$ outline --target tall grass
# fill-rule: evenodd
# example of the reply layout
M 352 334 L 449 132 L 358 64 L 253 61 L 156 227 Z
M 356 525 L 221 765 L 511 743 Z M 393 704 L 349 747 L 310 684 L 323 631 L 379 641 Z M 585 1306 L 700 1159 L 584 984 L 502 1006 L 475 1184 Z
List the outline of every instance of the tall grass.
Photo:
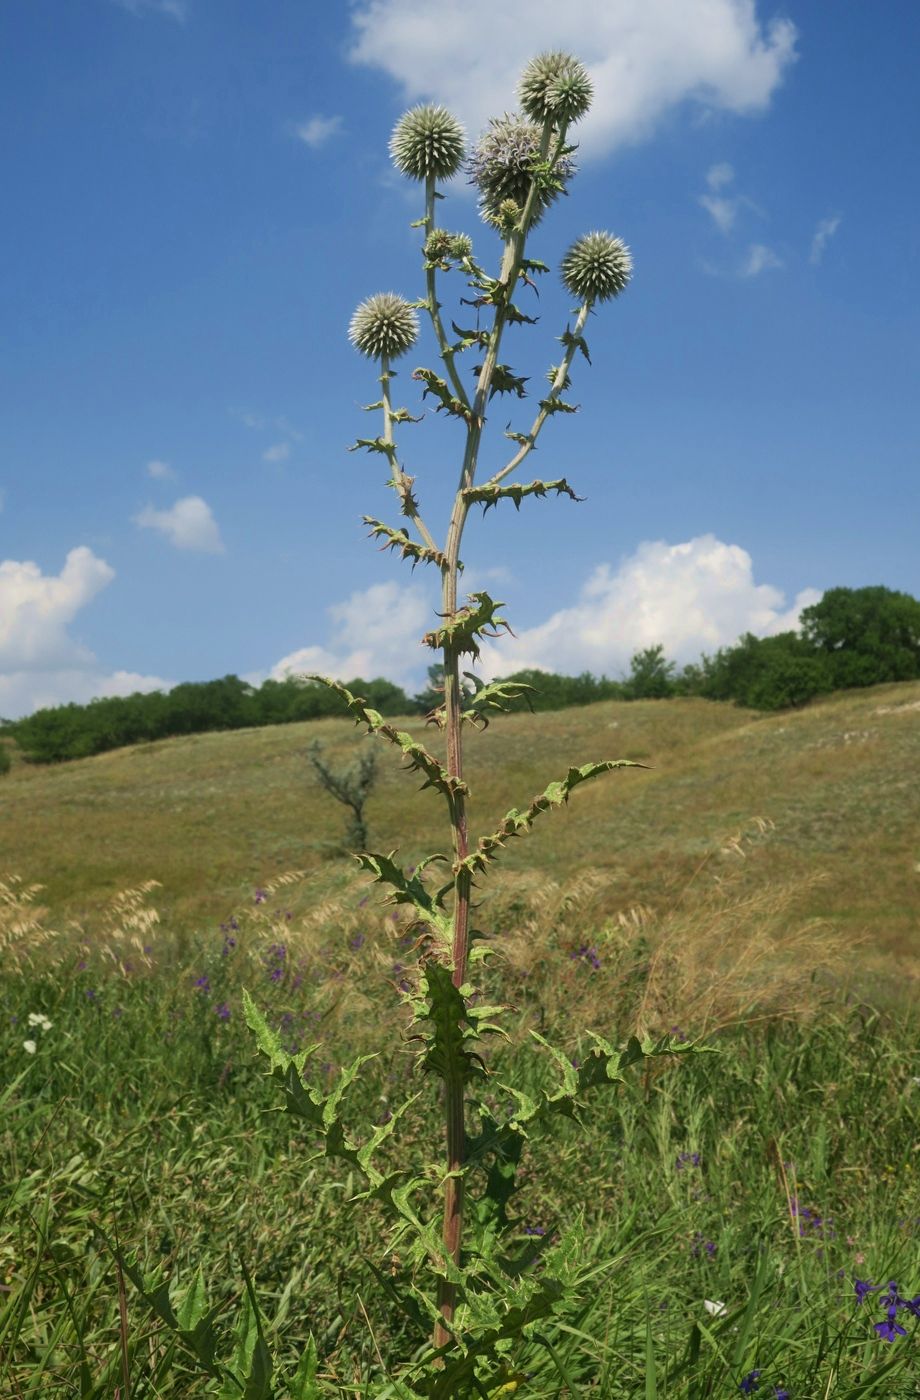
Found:
M 520 1200 L 520 1237 L 549 1235 L 554 1268 L 597 1266 L 575 1324 L 546 1324 L 544 1344 L 522 1342 L 508 1357 L 508 1385 L 523 1395 L 729 1396 L 757 1369 L 761 1395 L 916 1397 L 917 1325 L 902 1311 L 908 1335 L 889 1345 L 873 1328 L 884 1316 L 876 1294 L 857 1304 L 853 1280 L 897 1278 L 906 1297 L 920 1290 L 920 1086 L 904 1046 L 916 1042 L 917 1023 L 882 1018 L 842 992 L 839 945 L 770 934 L 787 926 L 781 890 L 773 910 L 747 896 L 747 869 L 738 853 L 717 853 L 667 906 L 591 922 L 603 893 L 598 873 L 553 888 L 547 881 L 500 890 L 489 914 L 517 1006 L 512 1038 L 542 1028 L 578 1059 L 587 1027 L 621 1035 L 643 1018 L 655 1029 L 714 1030 L 721 1054 L 622 1085 L 616 1114 L 600 1103 L 588 1118 L 590 1131 L 539 1143 Z M 378 1216 L 344 1209 L 359 1184 L 314 1158 L 312 1142 L 278 1113 L 238 1014 L 245 982 L 288 1044 L 322 1039 L 323 1073 L 332 1081 L 342 1061 L 386 1041 L 353 1111 L 382 1121 L 413 1070 L 399 995 L 408 934 L 351 877 L 326 874 L 321 893 L 296 875 L 253 893 L 238 914 L 194 936 L 169 932 L 153 918 L 157 888 L 127 891 L 99 924 L 51 929 L 34 892 L 6 881 L 0 1052 L 8 1071 L 0 1133 L 0 1394 L 14 1396 L 198 1396 L 242 1393 L 197 1371 L 115 1262 L 170 1283 L 176 1304 L 202 1267 L 218 1317 L 219 1354 L 232 1359 L 248 1342 L 244 1268 L 254 1276 L 268 1341 L 291 1378 L 314 1338 L 320 1378 L 340 1396 L 384 1395 L 389 1363 L 413 1348 L 412 1325 L 387 1303 L 360 1260 L 377 1252 Z M 407 1138 L 423 1143 L 436 1124 L 420 1099 Z M 752 862 L 768 855 L 756 828 L 742 847 Z M 535 1055 L 523 1088 L 537 1089 L 546 1069 Z

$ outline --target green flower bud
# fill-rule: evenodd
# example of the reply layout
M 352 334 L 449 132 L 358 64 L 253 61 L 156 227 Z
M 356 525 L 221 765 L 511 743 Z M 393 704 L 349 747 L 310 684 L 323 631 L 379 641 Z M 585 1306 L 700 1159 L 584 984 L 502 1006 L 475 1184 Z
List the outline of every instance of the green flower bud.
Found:
M 429 176 L 436 180 L 448 180 L 459 170 L 465 155 L 465 133 L 459 121 L 445 108 L 438 105 L 429 104 L 417 106 L 405 113 L 398 122 L 390 139 L 389 148 L 392 160 L 399 171 L 410 178 L 424 182 Z
M 561 51 L 543 52 L 528 64 L 521 78 L 518 91 L 523 110 L 533 121 L 541 123 L 551 117 L 557 124 L 577 122 L 589 109 L 593 93 L 592 85 L 585 66 L 571 55 Z
M 378 293 L 361 303 L 352 316 L 348 333 L 350 341 L 362 354 L 374 359 L 381 359 L 385 356 L 390 360 L 396 359 L 411 348 L 418 336 L 418 319 L 415 309 L 403 298 L 393 293 Z
M 606 232 L 595 231 L 582 236 L 569 249 L 562 260 L 561 273 L 563 283 L 572 296 L 582 302 L 605 301 L 617 296 L 625 289 L 631 277 L 632 259 L 628 247 L 619 239 Z
M 473 252 L 473 245 L 471 237 L 464 233 L 452 234 L 450 249 L 450 256 L 454 259 L 458 261 L 471 257 Z

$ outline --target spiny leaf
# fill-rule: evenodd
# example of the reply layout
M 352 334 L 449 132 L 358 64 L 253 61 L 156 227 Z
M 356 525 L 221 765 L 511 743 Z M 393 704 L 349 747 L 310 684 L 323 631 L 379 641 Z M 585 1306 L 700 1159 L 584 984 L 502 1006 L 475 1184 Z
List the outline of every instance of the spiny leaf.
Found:
M 451 774 L 419 743 L 407 732 L 398 730 L 384 720 L 379 712 L 369 707 L 361 697 L 356 697 L 343 685 L 327 677 L 311 673 L 307 678 L 321 683 L 340 694 L 354 715 L 356 724 L 364 723 L 370 732 L 384 737 L 404 754 L 408 769 L 421 771 L 426 779 L 421 788 L 433 787 L 440 791 L 451 800 L 457 792 L 468 793 L 469 789 L 462 780 Z
M 375 453 L 379 453 L 386 456 L 392 464 L 395 460 L 396 449 L 394 444 L 387 442 L 381 437 L 374 438 L 359 438 L 347 449 L 351 452 L 363 449 Z
M 493 709 L 507 713 L 515 700 L 522 699 L 532 711 L 532 706 L 528 693 L 536 688 L 525 683 L 501 680 L 486 684 L 473 673 L 464 672 L 463 676 L 472 682 L 475 692 L 468 707 L 461 710 L 461 719 L 483 730 L 488 727 L 489 719 L 486 710 Z M 436 724 L 440 729 L 446 726 L 446 707 L 442 704 L 428 714 L 426 722 Z
M 424 635 L 421 641 L 436 650 L 449 649 L 456 655 L 469 654 L 477 658 L 480 654 L 477 637 L 497 637 L 501 628 L 511 633 L 511 628 L 507 621 L 497 615 L 497 610 L 505 604 L 494 601 L 485 591 L 469 594 L 469 605 L 456 611 L 444 625 Z
M 461 339 L 455 350 L 461 351 L 475 345 L 483 349 L 487 348 L 490 338 L 490 332 L 479 328 L 467 329 L 460 328 L 453 320 L 451 324 L 453 330 Z
M 525 386 L 529 378 L 516 375 L 507 364 L 496 364 L 493 370 L 490 385 L 490 398 L 497 394 L 514 393 L 519 399 L 528 396 Z M 473 374 L 478 377 L 481 373 L 483 366 L 479 365 L 473 369 Z
M 447 557 L 442 551 L 428 547 L 411 539 L 405 529 L 396 529 L 370 516 L 363 516 L 363 523 L 370 526 L 369 537 L 384 537 L 385 543 L 381 546 L 381 550 L 398 549 L 402 557 L 411 559 L 413 569 L 418 562 L 433 563 L 442 569 L 447 568 Z
M 543 793 L 539 794 L 523 812 L 513 808 L 504 818 L 496 831 L 480 839 L 477 848 L 459 864 L 474 873 L 485 870 L 488 862 L 495 859 L 508 840 L 526 833 L 540 814 L 550 809 L 567 803 L 570 793 L 583 782 L 607 772 L 622 768 L 641 768 L 646 766 L 629 760 L 608 760 L 569 768 L 566 778 L 549 784 Z
M 553 481 L 534 480 L 528 484 L 514 483 L 507 485 L 495 485 L 485 484 L 462 489 L 463 498 L 470 503 L 479 503 L 483 505 L 484 514 L 501 500 L 510 499 L 518 510 L 523 498 L 528 496 L 545 497 L 548 491 L 555 491 L 558 496 L 564 494 L 576 502 L 584 500 L 575 493 L 564 477 Z M 522 442 L 526 443 L 530 440 L 525 437 Z
M 508 302 L 505 311 L 505 316 L 509 324 L 537 324 L 539 318 L 529 316 L 522 312 L 514 303 Z M 532 282 L 528 285 L 534 285 Z
M 557 396 L 552 396 L 539 400 L 539 406 L 548 416 L 556 413 L 573 414 L 579 412 L 579 406 L 570 404 Z
M 586 340 L 583 335 L 576 335 L 568 329 L 558 338 L 567 350 L 574 350 L 577 348 L 581 353 L 589 364 L 591 363 L 590 356 Z
M 362 867 L 374 876 L 374 882 L 387 884 L 392 888 L 387 900 L 393 903 L 411 905 L 420 919 L 434 930 L 443 945 L 449 946 L 450 920 L 440 907 L 441 900 L 430 892 L 419 877 L 418 871 L 410 878 L 393 859 L 394 851 L 388 855 L 363 852 L 356 857 Z
M 468 422 L 471 418 L 471 413 L 468 407 L 452 393 L 447 381 L 439 376 L 432 370 L 425 368 L 417 368 L 411 377 L 425 385 L 422 396 L 423 400 L 429 393 L 437 400 L 436 411 L 443 409 L 450 414 L 461 418 Z

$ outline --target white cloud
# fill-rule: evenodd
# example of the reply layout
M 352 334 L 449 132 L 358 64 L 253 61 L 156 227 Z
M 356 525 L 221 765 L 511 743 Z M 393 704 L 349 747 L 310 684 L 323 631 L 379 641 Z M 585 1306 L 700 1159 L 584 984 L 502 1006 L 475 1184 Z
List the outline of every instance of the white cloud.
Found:
M 842 220 L 840 216 L 833 216 L 821 220 L 818 224 L 812 241 L 809 259 L 810 265 L 817 266 L 822 262 L 827 245 L 838 229 Z
M 151 528 L 164 534 L 176 548 L 211 553 L 222 553 L 224 549 L 218 526 L 214 518 L 210 506 L 199 496 L 190 496 L 179 499 L 169 510 L 159 510 L 149 505 L 133 518 L 135 523 L 142 528 Z
M 296 125 L 294 129 L 297 138 L 312 149 L 319 149 L 342 130 L 343 118 L 339 115 L 325 117 L 321 115 L 314 115 L 307 121 Z
M 276 463 L 286 461 L 290 455 L 290 444 L 286 442 L 281 442 L 267 448 L 262 454 L 262 460 L 267 463 Z
M 644 543 L 615 568 L 601 563 L 588 578 L 574 604 L 553 614 L 544 622 L 497 642 L 486 642 L 482 649 L 484 674 L 491 677 L 531 666 L 573 675 L 587 669 L 598 675 L 625 672 L 634 651 L 661 644 L 667 656 L 679 662 L 696 661 L 700 655 L 734 643 L 745 631 L 767 636 L 796 627 L 801 609 L 817 601 L 821 595 L 814 589 L 803 590 L 789 608 L 781 591 L 773 585 L 755 583 L 751 556 L 740 546 L 723 543 L 710 533 L 673 546 L 661 541 Z
M 734 169 L 729 162 L 721 162 L 711 166 L 706 175 L 706 182 L 709 190 L 716 191 L 733 182 L 735 175 Z
M 152 460 L 147 463 L 146 470 L 149 477 L 160 480 L 172 480 L 176 478 L 176 472 L 169 464 L 164 461 L 158 460 Z
M 119 7 L 136 16 L 152 13 L 171 18 L 182 24 L 186 21 L 188 14 L 187 0 L 113 0 Z
M 402 586 L 390 580 L 352 594 L 346 601 L 334 605 L 327 610 L 333 626 L 329 645 L 307 645 L 282 658 L 270 671 L 271 678 L 282 679 L 287 675 L 306 672 L 318 672 L 342 680 L 358 677 L 369 679 L 382 675 L 400 685 L 415 686 L 426 667 L 436 659 L 435 654 L 420 645 L 420 636 L 436 624 L 432 600 L 419 585 Z M 246 678 L 256 682 L 262 677 L 252 676 Z
M 765 110 L 795 55 L 796 29 L 788 19 L 774 19 L 765 25 L 757 16 L 756 0 L 580 0 L 560 5 L 554 0 L 468 0 L 432 6 L 425 0 L 360 0 L 353 13 L 354 38 L 350 56 L 354 61 L 382 69 L 398 83 L 407 102 L 432 98 L 453 108 L 475 136 L 489 117 L 509 109 L 522 65 L 537 51 L 560 47 L 572 50 L 586 63 L 595 86 L 594 106 L 577 133 L 584 155 L 598 155 L 647 137 L 667 112 L 690 100 L 705 110 L 721 109 L 744 115 Z
M 699 203 L 710 214 L 720 231 L 727 234 L 734 226 L 738 211 L 739 203 L 737 199 L 710 194 L 699 195 Z
M 108 675 L 102 672 L 93 653 L 70 636 L 68 629 L 78 612 L 95 598 L 114 578 L 114 570 L 85 545 L 70 550 L 60 575 L 45 575 L 34 561 L 0 561 L 0 714 L 14 718 L 41 706 L 88 699 L 105 694 L 126 694 L 134 690 L 159 688 L 165 684 L 160 678 L 119 671 Z
M 781 269 L 784 265 L 783 260 L 768 246 L 761 244 L 753 244 L 749 247 L 747 255 L 739 271 L 739 275 L 744 278 L 756 277 L 766 270 Z

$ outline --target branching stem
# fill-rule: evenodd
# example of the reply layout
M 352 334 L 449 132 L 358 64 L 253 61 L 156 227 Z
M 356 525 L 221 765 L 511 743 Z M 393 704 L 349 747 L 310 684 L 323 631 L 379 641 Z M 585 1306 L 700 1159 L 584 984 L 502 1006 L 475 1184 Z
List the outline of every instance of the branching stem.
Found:
M 399 464 L 395 446 L 390 388 L 391 373 L 387 355 L 381 357 L 381 371 L 380 378 L 383 413 L 383 441 L 388 450 L 388 456 L 393 476 L 393 485 L 400 498 L 403 514 L 414 523 L 423 541 L 428 548 L 438 551 L 434 539 L 421 517 L 411 490 L 412 478 L 407 475 Z

